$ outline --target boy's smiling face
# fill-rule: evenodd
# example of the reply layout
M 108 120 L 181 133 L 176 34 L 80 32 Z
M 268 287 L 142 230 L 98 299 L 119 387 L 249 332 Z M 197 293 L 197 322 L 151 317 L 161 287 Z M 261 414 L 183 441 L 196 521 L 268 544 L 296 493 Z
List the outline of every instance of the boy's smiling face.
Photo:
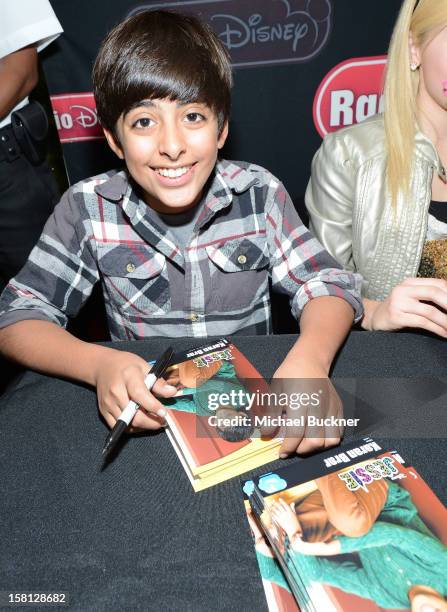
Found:
M 190 209 L 199 202 L 205 184 L 213 170 L 219 149 L 224 145 L 228 131 L 228 124 L 224 125 L 219 135 L 217 118 L 214 112 L 204 103 L 191 103 L 183 104 L 175 101 L 157 99 L 142 101 L 119 119 L 116 126 L 116 132 L 120 142 L 116 142 L 110 131 L 104 130 L 110 147 L 120 158 L 125 160 L 129 172 L 142 189 L 146 203 L 160 213 L 177 213 Z

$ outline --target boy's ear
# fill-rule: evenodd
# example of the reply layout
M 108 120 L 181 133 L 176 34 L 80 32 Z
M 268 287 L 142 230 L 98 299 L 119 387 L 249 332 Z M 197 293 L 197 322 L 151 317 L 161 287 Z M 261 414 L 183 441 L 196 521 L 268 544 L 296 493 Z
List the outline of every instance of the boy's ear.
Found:
M 124 159 L 124 154 L 119 144 L 116 140 L 114 136 L 110 131 L 105 128 L 103 128 L 104 134 L 108 143 L 108 144 L 112 150 L 120 159 Z
M 228 135 L 229 128 L 228 121 L 226 121 L 219 135 L 218 140 L 218 149 L 221 149 L 224 145 Z

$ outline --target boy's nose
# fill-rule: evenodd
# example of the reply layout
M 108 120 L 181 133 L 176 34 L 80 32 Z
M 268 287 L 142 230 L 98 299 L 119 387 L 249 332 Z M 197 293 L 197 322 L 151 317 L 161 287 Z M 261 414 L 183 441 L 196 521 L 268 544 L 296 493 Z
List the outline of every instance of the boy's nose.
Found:
M 159 147 L 160 154 L 167 156 L 173 160 L 177 160 L 186 149 L 186 143 L 181 128 L 176 125 L 171 125 L 165 124 L 165 125 L 160 136 Z

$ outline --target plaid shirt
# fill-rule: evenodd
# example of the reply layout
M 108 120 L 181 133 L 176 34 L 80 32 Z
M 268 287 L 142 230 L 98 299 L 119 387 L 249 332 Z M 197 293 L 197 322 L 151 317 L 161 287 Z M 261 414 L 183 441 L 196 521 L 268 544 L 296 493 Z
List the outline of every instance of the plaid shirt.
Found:
M 335 296 L 343 298 L 351 304 L 358 320 L 362 313 L 360 293 L 361 277 L 343 270 L 303 225 L 283 185 L 264 168 L 244 163 L 220 161 L 216 167 L 190 240 L 183 252 L 176 246 L 174 237 L 149 218 L 146 205 L 133 189 L 125 171 L 108 173 L 77 183 L 66 192 L 50 218 L 26 265 L 4 290 L 0 302 L 0 328 L 23 319 L 43 319 L 65 326 L 68 318 L 76 315 L 90 294 L 95 283 L 101 281 L 112 340 L 140 339 L 150 336 L 196 336 L 271 333 L 269 282 L 273 289 L 289 296 L 293 315 L 298 319 L 303 308 L 310 299 L 319 296 Z

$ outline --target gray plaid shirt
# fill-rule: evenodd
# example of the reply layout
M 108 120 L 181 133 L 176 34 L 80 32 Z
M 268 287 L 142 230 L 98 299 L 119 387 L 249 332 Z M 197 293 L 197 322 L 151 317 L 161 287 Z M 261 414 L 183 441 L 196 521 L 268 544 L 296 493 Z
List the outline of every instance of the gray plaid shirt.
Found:
M 146 205 L 138 196 L 124 171 L 107 173 L 77 183 L 66 192 L 50 218 L 25 267 L 5 288 L 0 301 L 0 328 L 25 319 L 43 319 L 65 326 L 68 318 L 76 315 L 90 294 L 95 283 L 101 281 L 112 340 L 140 339 L 150 336 L 216 336 L 271 333 L 269 282 L 274 290 L 289 296 L 293 315 L 298 319 L 305 304 L 314 297 L 331 295 L 343 298 L 351 304 L 358 320 L 362 313 L 360 293 L 361 277 L 343 270 L 303 225 L 283 185 L 266 170 L 258 166 L 238 162 L 220 161 L 209 181 L 209 188 L 200 205 L 202 207 L 189 242 L 183 250 L 178 247 L 173 236 L 149 218 Z

